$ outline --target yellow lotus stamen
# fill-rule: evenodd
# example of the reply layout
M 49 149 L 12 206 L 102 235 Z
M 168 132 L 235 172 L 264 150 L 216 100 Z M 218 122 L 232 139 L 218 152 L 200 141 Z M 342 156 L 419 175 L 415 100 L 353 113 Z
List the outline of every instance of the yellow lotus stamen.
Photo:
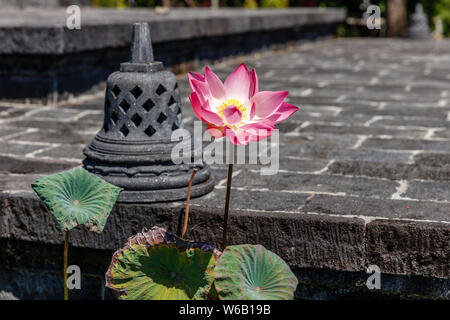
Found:
M 216 113 L 224 120 L 223 113 L 226 108 L 233 105 L 237 107 L 237 108 L 241 113 L 242 115 L 242 119 L 240 123 L 233 126 L 234 127 L 239 127 L 247 118 L 247 109 L 241 101 L 237 99 L 231 98 L 232 99 L 228 99 L 221 104 L 217 109 Z

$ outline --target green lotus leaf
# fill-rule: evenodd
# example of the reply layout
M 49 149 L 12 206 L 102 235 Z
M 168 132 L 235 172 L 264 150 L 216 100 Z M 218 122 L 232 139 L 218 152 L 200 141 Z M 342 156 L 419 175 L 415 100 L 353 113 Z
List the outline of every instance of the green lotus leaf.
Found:
M 220 252 L 208 244 L 196 242 L 189 242 L 181 239 L 162 228 L 154 227 L 150 230 L 145 229 L 140 233 L 130 238 L 124 248 L 115 252 L 106 275 L 106 286 L 114 290 L 120 299 L 127 300 L 178 300 L 205 299 L 209 298 L 213 291 L 213 271 Z
M 92 174 L 81 168 L 75 168 L 68 171 L 62 172 L 38 179 L 31 184 L 33 189 L 55 217 L 60 227 L 64 231 L 69 230 L 79 225 L 84 225 L 90 229 L 90 231 L 101 232 L 120 192 L 122 189 L 111 184 Z
M 215 287 L 220 298 L 224 300 L 292 300 L 298 283 L 297 279 L 288 266 L 279 256 L 260 245 L 253 245 L 246 244 L 226 247 L 216 267 L 214 275 L 215 279 Z

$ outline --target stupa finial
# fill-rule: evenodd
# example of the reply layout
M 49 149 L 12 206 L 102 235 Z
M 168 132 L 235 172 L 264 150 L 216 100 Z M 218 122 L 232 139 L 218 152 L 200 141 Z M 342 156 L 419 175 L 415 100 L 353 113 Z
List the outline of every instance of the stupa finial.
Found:
M 149 24 L 144 22 L 138 22 L 133 25 L 130 59 L 131 59 L 130 63 L 143 63 L 147 64 L 153 62 L 154 60 L 153 52 L 150 33 Z

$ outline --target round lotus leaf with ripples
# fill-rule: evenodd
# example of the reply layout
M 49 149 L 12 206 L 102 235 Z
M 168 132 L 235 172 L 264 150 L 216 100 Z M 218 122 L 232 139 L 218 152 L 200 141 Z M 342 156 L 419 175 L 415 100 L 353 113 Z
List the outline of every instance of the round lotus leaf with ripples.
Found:
M 243 245 L 228 246 L 224 251 L 219 261 L 215 271 L 215 287 L 220 298 L 226 300 L 292 300 L 298 283 L 297 279 L 288 266 L 279 256 L 260 245 L 251 245 L 245 244 Z
M 69 230 L 79 225 L 84 225 L 92 231 L 100 233 L 102 230 L 119 194 L 122 189 L 111 184 L 92 174 L 81 168 L 75 168 L 68 171 L 62 172 L 38 179 L 32 183 L 32 187 L 37 194 L 54 216 L 61 229 L 65 231 Z
M 106 275 L 106 285 L 118 293 L 119 298 L 125 300 L 185 300 L 210 298 L 214 278 L 212 274 L 218 257 L 218 251 L 208 244 L 186 241 L 181 239 L 161 228 L 155 227 L 130 238 L 125 246 L 114 254 L 111 264 Z

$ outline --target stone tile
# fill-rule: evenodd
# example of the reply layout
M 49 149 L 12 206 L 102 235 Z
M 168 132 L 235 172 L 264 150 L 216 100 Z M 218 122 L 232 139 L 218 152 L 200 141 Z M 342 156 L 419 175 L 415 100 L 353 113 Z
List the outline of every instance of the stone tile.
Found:
M 362 97 L 369 100 L 374 101 L 391 101 L 389 102 L 398 101 L 412 101 L 424 103 L 437 104 L 440 99 L 439 95 L 432 93 L 425 93 L 404 92 L 395 92 L 395 90 L 389 90 L 390 94 L 386 96 L 386 91 L 375 91 L 371 88 L 357 92 L 351 92 L 347 94 L 347 99 Z
M 46 108 L 40 111 L 34 112 L 33 112 L 30 118 L 48 118 L 58 120 L 65 120 L 67 119 L 78 115 L 80 111 L 78 110 L 71 109 L 67 108 Z
M 65 122 L 59 121 L 39 120 L 31 119 L 29 120 L 14 120 L 7 122 L 7 126 L 14 126 L 24 128 L 36 128 L 41 129 L 62 130 L 66 130 L 81 131 L 85 130 L 94 131 L 98 131 L 102 127 L 102 123 L 97 124 L 78 122 Z
M 0 117 L 3 119 L 10 119 L 22 116 L 26 114 L 30 110 L 26 108 L 21 108 L 9 107 L 8 109 L 3 112 L 0 111 Z
M 61 171 L 70 169 L 76 165 L 72 162 L 68 162 L 58 161 L 59 162 L 52 161 L 35 159 L 25 158 L 15 158 L 4 156 L 0 156 L 0 173 L 27 174 L 55 173 Z M 10 179 L 14 180 L 14 177 L 10 177 Z
M 334 148 L 338 147 L 345 148 L 349 148 L 355 145 L 359 138 L 354 135 L 338 135 L 326 133 L 318 132 L 299 132 L 298 134 L 292 135 L 280 135 L 280 148 L 282 148 L 291 145 L 300 147 L 304 145 L 306 146 L 313 145 L 318 147 L 322 147 L 324 146 Z
M 67 108 L 68 109 L 76 109 L 85 111 L 89 110 L 93 110 L 101 112 L 103 112 L 104 108 L 104 97 L 100 97 L 102 98 L 95 98 L 81 102 L 64 102 L 60 105 Z
M 0 127 L 0 138 L 6 136 L 13 134 L 19 133 L 24 131 L 20 128 L 8 127 Z
M 419 164 L 387 163 L 368 161 L 334 161 L 328 168 L 329 173 L 337 174 L 363 176 L 383 178 L 393 180 L 409 180 L 413 179 L 436 180 L 450 180 L 450 166 L 440 166 L 438 167 Z
M 320 159 L 301 159 L 279 158 L 278 169 L 283 170 L 311 173 L 319 171 L 324 169 L 328 164 L 330 160 Z M 254 170 L 259 171 L 264 168 L 269 169 L 272 165 L 272 169 L 276 170 L 276 164 L 275 163 L 271 164 L 265 165 L 261 164 L 234 164 L 234 171 L 241 170 Z M 210 164 L 211 167 L 217 175 L 223 179 L 227 177 L 227 164 Z
M 51 143 L 72 144 L 80 144 L 85 145 L 90 142 L 95 135 L 91 133 L 87 134 L 80 132 L 75 132 L 71 129 L 60 129 L 62 130 L 48 131 L 41 130 L 37 132 L 29 133 L 14 137 L 14 140 L 22 141 L 26 141 L 39 142 L 43 141 Z
M 23 190 L 32 191 L 31 184 L 34 181 L 39 178 L 43 176 L 44 175 L 32 175 L 28 174 L 22 175 L 15 175 L 13 176 L 5 174 L 0 174 L 0 191 Z
M 20 156 L 42 149 L 46 147 L 45 145 L 38 145 L 22 143 L 20 144 L 12 142 L 8 142 L 0 141 L 0 154 L 9 154 L 20 155 Z
M 246 171 L 240 174 L 233 182 L 233 187 L 240 187 L 246 189 L 266 189 L 274 191 L 291 191 L 294 197 L 295 192 L 313 192 L 336 193 L 340 193 L 348 195 L 356 195 L 368 197 L 372 197 L 389 198 L 395 191 L 398 184 L 390 181 L 378 179 L 372 179 L 359 177 L 324 175 L 299 174 L 292 172 L 280 172 L 275 175 L 262 176 L 258 173 Z
M 250 210 L 275 211 L 298 212 L 300 207 L 304 204 L 309 194 L 300 194 L 294 195 L 286 193 L 265 191 L 256 191 L 240 190 L 239 188 L 240 184 L 236 182 L 243 178 L 238 176 L 233 181 L 232 185 L 230 210 L 239 210 L 243 211 Z M 213 192 L 205 197 L 194 199 L 192 199 L 191 203 L 200 205 L 204 208 L 224 208 L 225 202 L 226 189 L 225 185 L 221 188 L 215 188 Z
M 444 150 L 450 150 L 450 141 L 435 141 L 412 139 L 368 139 L 362 143 L 362 147 L 369 148 L 383 149 L 400 150 L 437 150 L 435 151 Z
M 396 106 L 397 105 L 385 106 L 382 110 L 377 107 L 352 106 L 354 105 L 343 108 L 345 109 L 339 114 L 343 116 L 347 115 L 362 114 L 376 116 L 385 116 L 424 117 L 433 118 L 433 120 L 438 119 L 444 119 L 447 115 L 447 110 L 439 107 L 432 107 L 432 106 L 420 108 L 418 107 Z M 426 121 L 421 120 L 420 126 L 428 126 Z M 378 121 L 373 124 L 382 123 Z
M 281 133 L 288 133 L 293 131 L 300 127 L 303 122 L 299 123 L 299 122 L 288 121 L 290 122 L 283 122 L 276 125 L 275 126 L 280 132 Z
M 433 167 L 444 168 L 444 169 L 450 167 L 450 153 L 439 153 L 425 152 L 417 155 L 414 158 L 415 163 L 422 165 L 431 166 Z
M 447 181 L 408 181 L 407 191 L 402 195 L 404 197 L 425 200 L 429 200 L 448 201 L 450 204 L 450 179 L 447 179 Z
M 401 163 L 407 163 L 410 161 L 411 153 L 407 152 L 397 152 L 386 150 L 377 150 L 365 148 L 352 149 L 329 146 L 330 147 L 322 146 L 317 146 L 313 144 L 300 146 L 290 145 L 280 145 L 280 154 L 283 154 L 284 156 L 301 157 L 316 159 L 343 160 L 370 161 L 386 163 L 386 162 Z
M 427 118 L 413 119 L 409 119 L 398 117 L 394 119 L 381 119 L 373 123 L 372 126 L 400 126 L 409 127 L 407 126 L 438 128 L 442 128 L 445 130 L 450 127 L 450 122 L 446 121 L 445 117 L 440 118 L 442 119 Z
M 3 113 L 7 111 L 12 109 L 12 107 L 8 106 L 1 106 L 0 104 L 0 113 Z
M 103 111 L 102 113 L 88 114 L 81 117 L 78 121 L 81 122 L 91 123 L 95 125 L 102 124 L 104 119 Z
M 450 139 L 450 130 L 446 128 L 445 129 L 437 131 L 436 130 L 432 136 L 434 138 L 439 138 Z
M 323 170 L 329 163 L 329 160 L 320 159 L 316 159 L 312 160 L 308 159 L 299 159 L 279 158 L 279 169 L 282 170 L 301 172 L 315 172 Z
M 66 159 L 77 159 L 81 162 L 85 157 L 82 152 L 82 151 L 85 147 L 85 145 L 76 144 L 78 145 L 73 144 L 75 145 L 62 145 L 43 152 L 41 152 L 35 155 L 36 158 L 43 157 L 61 158 Z
M 332 126 L 334 122 L 335 123 L 347 123 L 359 126 L 363 126 L 365 123 L 374 117 L 370 115 L 364 115 L 358 114 L 351 116 L 341 116 L 317 114 L 308 115 L 301 112 L 302 110 L 300 105 L 300 110 L 293 115 L 285 121 L 278 124 L 277 127 L 283 132 L 289 132 L 290 130 L 283 129 L 286 126 L 290 126 L 297 123 L 297 127 L 306 122 L 311 122 L 314 126 L 316 121 L 321 123 L 319 124 L 330 122 Z
M 427 130 L 411 129 L 402 129 L 366 126 L 351 125 L 351 123 L 333 124 L 317 124 L 313 123 L 313 124 L 303 129 L 302 132 L 317 132 L 335 134 L 343 134 L 366 135 L 387 135 L 399 137 L 415 137 L 419 138 L 423 137 Z
M 410 219 L 421 220 L 444 221 L 450 222 L 450 203 L 440 203 L 423 201 L 403 200 L 394 200 L 387 198 L 381 199 L 377 199 L 362 197 L 343 197 L 319 194 L 314 196 L 305 206 L 304 209 L 307 212 L 314 212 L 341 215 L 380 217 L 391 219 Z

